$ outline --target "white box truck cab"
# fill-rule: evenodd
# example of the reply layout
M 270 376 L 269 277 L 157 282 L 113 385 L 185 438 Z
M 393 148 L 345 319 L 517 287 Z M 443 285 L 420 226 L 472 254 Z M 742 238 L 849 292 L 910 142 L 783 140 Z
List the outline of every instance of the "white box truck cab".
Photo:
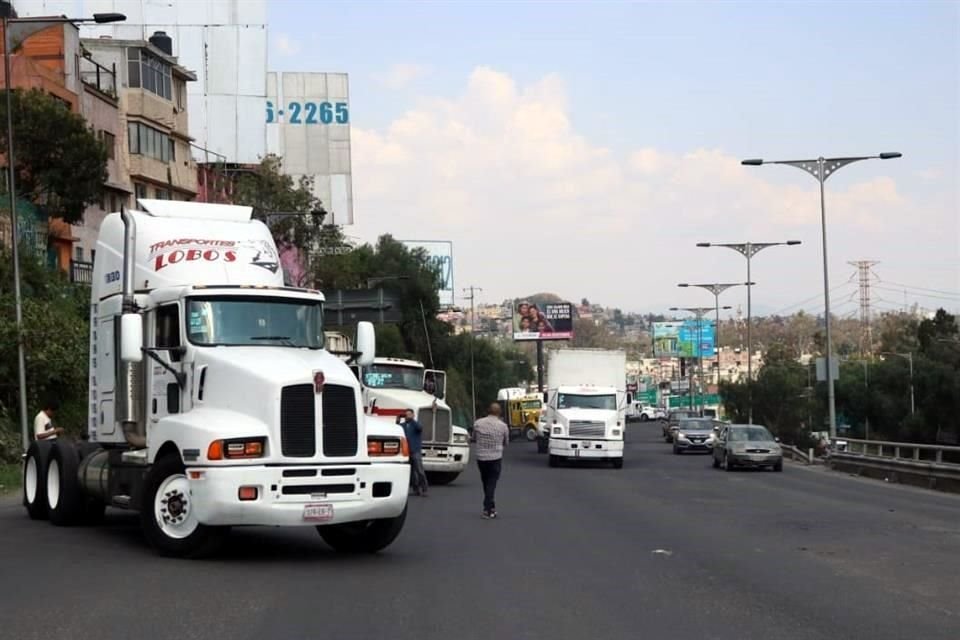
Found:
M 236 525 L 315 526 L 326 543 L 339 551 L 376 552 L 392 543 L 405 522 L 409 469 L 406 440 L 397 424 L 364 416 L 360 386 L 345 362 L 324 349 L 323 295 L 316 291 L 284 287 L 276 246 L 266 225 L 252 219 L 249 207 L 163 201 L 140 200 L 141 211 L 122 211 L 105 217 L 98 238 L 91 297 L 88 440 L 77 443 L 66 440 L 32 442 L 25 459 L 24 500 L 29 516 L 64 526 L 102 517 L 106 505 L 139 511 L 144 537 L 163 555 L 194 556 L 212 552 L 229 528 Z M 358 324 L 356 362 L 374 362 L 373 325 Z
M 372 363 L 351 365 L 361 383 L 364 409 L 372 416 L 386 417 L 395 420 L 411 408 L 422 427 L 422 449 L 424 469 L 431 484 L 444 485 L 453 482 L 466 467 L 469 460 L 469 435 L 467 429 L 452 424 L 451 410 L 445 399 L 446 374 L 442 371 L 428 369 L 419 361 L 394 358 L 377 357 Z
M 548 387 L 545 398 L 549 433 L 548 443 L 549 465 L 554 467 L 565 461 L 578 460 L 609 461 L 614 468 L 623 468 L 626 399 L 625 380 L 626 354 L 621 351 L 585 349 L 560 349 L 550 352 L 547 371 Z

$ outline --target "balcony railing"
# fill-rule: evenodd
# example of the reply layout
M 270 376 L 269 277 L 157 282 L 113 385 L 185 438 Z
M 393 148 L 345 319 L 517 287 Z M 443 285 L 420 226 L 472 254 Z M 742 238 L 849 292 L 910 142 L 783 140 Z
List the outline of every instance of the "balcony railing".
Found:
M 95 88 L 99 91 L 115 98 L 117 97 L 116 64 L 110 68 L 104 67 L 91 59 L 85 57 L 80 59 L 80 76 L 83 83 Z
M 71 260 L 70 267 L 70 281 L 76 284 L 91 285 L 93 277 L 93 262 Z

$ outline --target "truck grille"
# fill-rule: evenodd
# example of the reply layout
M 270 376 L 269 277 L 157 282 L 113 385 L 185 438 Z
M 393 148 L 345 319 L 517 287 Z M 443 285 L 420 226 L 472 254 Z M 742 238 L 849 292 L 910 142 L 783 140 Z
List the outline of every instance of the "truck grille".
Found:
M 356 456 L 358 447 L 358 433 L 356 399 L 354 389 L 347 386 L 327 384 L 324 388 L 322 396 L 323 444 L 323 455 L 329 457 L 341 457 Z
M 315 400 L 314 388 L 312 384 L 288 385 L 282 389 L 281 398 L 281 450 L 283 456 L 292 457 L 311 457 L 315 455 L 316 449 Z
M 570 436 L 576 437 L 595 438 L 601 438 L 605 436 L 605 423 L 597 421 L 571 421 L 569 429 Z
M 434 410 L 428 407 L 426 408 L 421 408 L 418 413 L 418 419 L 423 429 L 422 436 L 423 442 L 450 442 L 452 435 L 450 409 L 436 408 L 436 422 L 434 423 Z

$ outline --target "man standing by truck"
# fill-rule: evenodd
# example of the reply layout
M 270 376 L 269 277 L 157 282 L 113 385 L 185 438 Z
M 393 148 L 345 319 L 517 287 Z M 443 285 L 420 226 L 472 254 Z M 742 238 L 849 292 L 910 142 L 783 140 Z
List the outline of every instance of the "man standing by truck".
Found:
M 52 421 L 56 411 L 59 408 L 56 400 L 50 400 L 44 403 L 44 407 L 36 416 L 34 422 L 34 435 L 36 440 L 55 440 L 59 435 L 63 433 L 63 429 L 54 427 Z
M 413 409 L 406 409 L 403 425 L 409 448 L 409 457 L 411 468 L 410 483 L 413 494 L 426 497 L 428 489 L 428 483 L 423 465 L 422 450 L 422 425 L 416 420 Z
M 501 474 L 503 450 L 509 439 L 509 428 L 500 418 L 500 405 L 493 402 L 489 407 L 487 416 L 476 421 L 473 428 L 472 439 L 476 444 L 476 455 L 484 491 L 483 511 L 482 516 L 487 519 L 492 519 L 497 517 L 495 505 L 495 494 L 497 483 Z

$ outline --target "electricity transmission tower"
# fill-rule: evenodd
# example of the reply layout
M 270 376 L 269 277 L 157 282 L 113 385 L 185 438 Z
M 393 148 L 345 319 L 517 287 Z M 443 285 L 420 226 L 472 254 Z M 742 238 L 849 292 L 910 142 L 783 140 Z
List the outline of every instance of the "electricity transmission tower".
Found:
M 847 262 L 852 266 L 857 267 L 859 280 L 859 301 L 861 332 L 860 343 L 861 356 L 866 356 L 872 353 L 873 347 L 873 341 L 871 321 L 872 317 L 871 306 L 871 268 L 879 263 L 877 261 L 862 260 Z

